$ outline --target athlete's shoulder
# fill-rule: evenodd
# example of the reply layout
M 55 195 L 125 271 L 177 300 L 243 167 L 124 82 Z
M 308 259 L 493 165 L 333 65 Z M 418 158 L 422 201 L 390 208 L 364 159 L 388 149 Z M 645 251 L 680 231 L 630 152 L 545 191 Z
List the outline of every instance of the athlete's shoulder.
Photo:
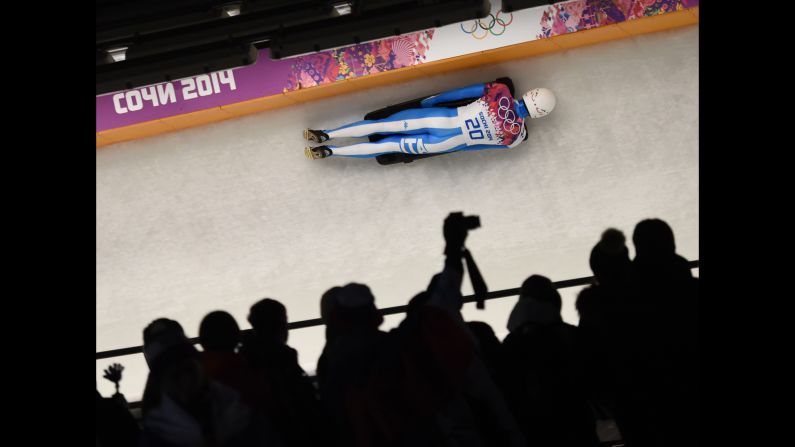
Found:
M 485 93 L 487 96 L 495 98 L 503 97 L 507 97 L 513 99 L 510 87 L 504 83 L 500 82 L 491 82 L 486 84 Z

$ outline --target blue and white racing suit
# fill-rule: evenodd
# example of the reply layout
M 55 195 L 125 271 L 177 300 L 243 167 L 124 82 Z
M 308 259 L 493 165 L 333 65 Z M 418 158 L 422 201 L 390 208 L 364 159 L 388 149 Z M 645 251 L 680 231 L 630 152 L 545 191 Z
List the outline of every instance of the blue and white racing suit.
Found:
M 408 154 L 427 154 L 465 150 L 502 149 L 515 147 L 524 140 L 526 131 L 524 120 L 528 113 L 523 101 L 514 99 L 508 87 L 501 83 L 481 83 L 449 91 L 424 99 L 421 103 L 422 108 L 403 110 L 383 119 L 358 121 L 338 128 L 323 131 L 331 138 L 363 137 L 374 134 L 383 134 L 388 136 L 376 142 L 366 142 L 345 146 L 328 145 L 334 156 L 367 158 L 387 153 L 400 152 Z M 434 107 L 437 103 L 473 98 L 469 104 L 456 108 Z

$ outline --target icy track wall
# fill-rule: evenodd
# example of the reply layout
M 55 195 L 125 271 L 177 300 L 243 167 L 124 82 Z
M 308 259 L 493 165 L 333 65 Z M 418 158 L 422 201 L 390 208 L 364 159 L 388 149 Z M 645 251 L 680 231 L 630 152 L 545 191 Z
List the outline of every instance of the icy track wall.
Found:
M 662 217 L 674 228 L 678 252 L 690 260 L 698 259 L 698 25 L 508 62 L 487 65 L 287 107 L 206 126 L 114 145 L 96 151 L 97 219 L 97 352 L 142 344 L 141 330 L 156 317 L 178 319 L 190 336 L 196 336 L 202 316 L 215 309 L 228 310 L 245 329 L 248 309 L 259 298 L 272 297 L 286 304 L 290 322 L 319 317 L 319 296 L 332 285 L 355 281 L 370 285 L 379 307 L 403 305 L 441 269 L 443 260 L 441 224 L 447 212 L 457 210 L 480 215 L 483 224 L 467 241 L 491 290 L 512 289 L 535 272 L 557 280 L 589 276 L 588 255 L 603 229 L 614 225 L 630 237 L 634 225 L 643 218 Z M 331 159 L 310 161 L 303 157 L 302 129 L 312 126 L 333 127 L 361 118 L 365 112 L 410 98 L 500 77 L 511 76 L 518 90 L 542 85 L 556 92 L 559 107 L 530 128 L 528 141 L 511 150 L 453 154 L 396 166 L 380 166 L 370 160 Z M 141 354 L 97 361 L 97 383 L 105 396 L 113 393 L 112 384 L 103 379 L 101 370 L 115 360 L 127 366 L 121 390 L 132 400 L 138 400 L 148 371 Z M 312 372 L 323 345 L 323 327 L 290 331 L 289 344 L 297 349 L 302 367 Z M 489 322 L 501 339 L 506 333 L 505 322 L 516 297 L 489 301 L 484 313 L 466 305 L 465 318 Z M 576 324 L 575 289 L 563 289 L 565 320 Z M 396 325 L 403 315 L 387 316 L 384 330 Z
M 261 50 L 257 62 L 250 66 L 98 96 L 96 100 L 96 147 L 103 146 L 224 120 L 272 109 L 298 104 L 378 86 L 397 83 L 451 71 L 522 58 L 698 23 L 698 0 L 577 0 L 507 13 L 500 12 L 501 1 L 492 1 L 492 12 L 486 18 L 283 60 L 270 60 L 267 50 Z

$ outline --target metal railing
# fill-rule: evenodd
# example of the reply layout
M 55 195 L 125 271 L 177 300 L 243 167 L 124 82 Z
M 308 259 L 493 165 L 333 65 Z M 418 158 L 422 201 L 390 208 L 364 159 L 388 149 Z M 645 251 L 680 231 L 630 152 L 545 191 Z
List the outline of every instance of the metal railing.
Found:
M 129 355 L 143 352 L 143 346 L 134 346 L 132 347 L 122 348 L 97 352 L 95 358 L 98 360 Z M 553 284 L 557 289 L 561 289 L 592 284 L 593 276 L 589 276 L 553 282 Z M 320 326 L 324 324 L 320 318 L 304 320 L 288 323 L 288 330 Z M 521 288 L 513 288 L 489 292 L 487 295 L 486 300 L 515 296 L 519 296 Z M 406 312 L 408 305 L 380 308 L 382 315 L 388 315 L 402 313 Z M 699 260 L 688 261 L 689 268 L 693 269 L 699 267 Z M 463 301 L 466 303 L 475 301 L 475 295 L 468 295 L 463 297 Z M 193 344 L 199 344 L 198 336 L 190 339 Z M 251 331 L 251 329 L 241 331 L 245 333 Z

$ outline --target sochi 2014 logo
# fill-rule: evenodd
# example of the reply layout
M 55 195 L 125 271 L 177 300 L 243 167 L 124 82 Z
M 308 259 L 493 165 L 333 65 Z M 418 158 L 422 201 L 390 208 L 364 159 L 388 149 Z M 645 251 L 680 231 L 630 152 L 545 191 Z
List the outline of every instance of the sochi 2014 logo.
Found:
M 509 13 L 510 19 L 506 22 L 501 16 L 501 10 L 496 15 L 492 14 L 489 14 L 490 19 L 487 25 L 483 24 L 482 19 L 477 19 L 472 21 L 472 24 L 465 27 L 464 22 L 459 25 L 463 33 L 471 35 L 475 40 L 481 40 L 488 36 L 489 33 L 495 36 L 503 35 L 508 25 L 512 24 L 513 18 L 512 13 Z M 495 32 L 494 29 L 499 25 L 499 32 Z M 481 35 L 478 29 L 483 30 Z

